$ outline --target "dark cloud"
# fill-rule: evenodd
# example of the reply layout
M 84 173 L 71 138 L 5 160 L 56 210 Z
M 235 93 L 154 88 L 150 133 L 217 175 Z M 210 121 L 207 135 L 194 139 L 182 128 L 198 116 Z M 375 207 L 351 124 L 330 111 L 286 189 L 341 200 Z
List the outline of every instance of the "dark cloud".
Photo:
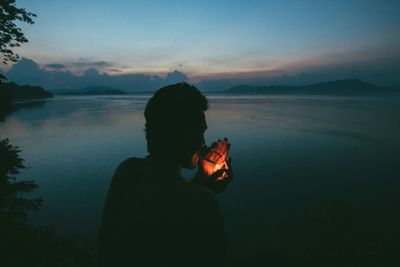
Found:
M 78 61 L 80 62 L 75 62 L 71 64 L 72 66 L 79 67 L 110 67 L 114 65 L 110 62 L 104 61 L 97 61 L 93 62 L 87 61 Z
M 176 83 L 186 81 L 188 81 L 188 77 L 183 73 L 175 70 L 175 71 L 168 73 L 165 79 L 170 83 Z
M 37 63 L 30 59 L 26 58 L 21 58 L 17 63 L 13 65 L 9 71 L 6 74 L 10 81 L 15 81 L 21 84 L 26 84 L 39 85 L 42 81 L 46 80 L 46 71 L 41 68 Z
M 66 66 L 64 64 L 54 63 L 53 64 L 49 64 L 45 65 L 45 67 L 53 69 L 64 69 Z
M 80 62 L 81 66 L 85 66 L 83 75 L 75 75 L 68 71 L 57 70 L 41 68 L 37 63 L 30 59 L 22 58 L 19 62 L 15 63 L 6 74 L 9 79 L 20 84 L 29 84 L 42 86 L 47 89 L 77 89 L 89 86 L 107 86 L 127 91 L 152 91 L 169 84 L 188 80 L 187 76 L 181 72 L 177 71 L 172 72 L 163 77 L 157 75 L 141 74 L 135 74 L 109 75 L 98 70 L 110 63 L 104 61 L 94 62 Z M 93 68 L 93 64 L 98 66 Z
M 85 69 L 84 76 L 85 77 L 95 77 L 100 76 L 100 74 L 98 70 L 93 68 L 91 68 L 86 70 Z

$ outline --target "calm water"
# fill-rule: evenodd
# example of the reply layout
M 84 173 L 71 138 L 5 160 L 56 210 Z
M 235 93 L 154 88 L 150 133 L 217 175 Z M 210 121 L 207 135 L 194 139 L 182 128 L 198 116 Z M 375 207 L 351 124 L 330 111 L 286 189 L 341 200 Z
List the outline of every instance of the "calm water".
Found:
M 366 97 L 292 96 L 209 96 L 210 108 L 206 114 L 209 128 L 205 136 L 208 143 L 225 136 L 229 138 L 232 144 L 231 154 L 236 178 L 225 192 L 218 196 L 225 219 L 231 250 L 234 255 L 250 251 L 255 255 L 267 250 L 278 255 L 289 255 L 290 259 L 305 258 L 320 251 L 332 251 L 336 253 L 346 253 L 346 249 L 377 254 L 382 247 L 390 249 L 399 242 L 400 164 L 400 95 Z M 88 238 L 95 236 L 111 177 L 118 164 L 129 156 L 146 156 L 143 112 L 148 96 L 111 96 L 58 97 L 30 107 L 17 110 L 0 123 L 0 138 L 8 137 L 12 144 L 19 146 L 23 151 L 21 155 L 29 168 L 19 175 L 19 179 L 34 179 L 41 187 L 35 194 L 43 198 L 43 206 L 40 212 L 32 215 L 31 220 L 37 224 L 52 224 L 63 233 L 78 233 Z M 187 177 L 194 174 L 188 171 L 183 174 Z

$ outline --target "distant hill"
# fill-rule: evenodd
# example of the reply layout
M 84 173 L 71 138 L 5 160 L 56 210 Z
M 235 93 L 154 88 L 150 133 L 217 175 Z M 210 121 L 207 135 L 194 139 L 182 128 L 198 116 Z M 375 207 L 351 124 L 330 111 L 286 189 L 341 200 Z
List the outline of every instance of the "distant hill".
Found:
M 11 100 L 25 100 L 34 99 L 49 98 L 54 97 L 52 93 L 39 86 L 23 85 L 18 85 L 15 83 L 12 82 L 8 83 L 0 83 L 0 89 L 3 93 L 8 95 L 9 96 Z
M 117 95 L 126 94 L 126 92 L 114 88 L 108 87 L 100 87 L 93 86 L 91 87 L 87 87 L 80 89 L 60 89 L 51 91 L 55 94 L 60 95 Z
M 224 92 L 231 93 L 243 93 L 266 94 L 363 94 L 374 93 L 386 90 L 387 89 L 380 88 L 365 82 L 358 79 L 349 79 L 347 80 L 342 80 L 332 81 L 321 83 L 317 83 L 309 85 L 295 86 L 278 85 L 260 86 L 241 85 L 233 87 Z

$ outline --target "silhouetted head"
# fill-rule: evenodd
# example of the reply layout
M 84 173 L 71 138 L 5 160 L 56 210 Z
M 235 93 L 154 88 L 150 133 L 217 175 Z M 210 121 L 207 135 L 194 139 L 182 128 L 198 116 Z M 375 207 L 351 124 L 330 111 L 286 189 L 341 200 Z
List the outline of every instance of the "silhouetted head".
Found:
M 160 88 L 148 102 L 145 111 L 145 118 L 146 122 L 145 127 L 148 151 L 153 157 L 174 163 L 178 163 L 187 168 L 194 168 L 197 164 L 199 157 L 198 153 L 200 149 L 204 144 L 204 133 L 207 128 L 204 111 L 208 109 L 208 102 L 204 95 L 193 86 L 186 83 L 180 83 Z

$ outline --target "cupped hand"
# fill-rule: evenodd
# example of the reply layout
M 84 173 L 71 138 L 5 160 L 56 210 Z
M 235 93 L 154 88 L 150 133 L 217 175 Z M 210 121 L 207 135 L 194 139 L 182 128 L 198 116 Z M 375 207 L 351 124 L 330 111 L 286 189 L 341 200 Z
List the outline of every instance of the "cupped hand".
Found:
M 217 193 L 224 191 L 228 184 L 232 181 L 233 177 L 233 173 L 231 163 L 231 158 L 226 160 L 230 147 L 230 143 L 228 143 L 228 139 L 224 137 L 223 141 L 219 140 L 213 143 L 211 147 L 206 148 L 203 152 L 203 156 L 199 163 L 199 170 L 197 174 L 192 181 L 193 182 L 206 187 Z
M 221 169 L 217 171 L 213 174 L 207 179 L 204 180 L 203 185 L 204 186 L 210 189 L 216 193 L 219 193 L 224 191 L 230 182 L 232 182 L 233 178 L 233 172 L 231 164 L 232 159 L 230 157 L 226 163 L 227 167 L 225 169 Z
M 211 148 L 206 149 L 205 154 L 200 162 L 200 166 L 199 167 L 200 171 L 204 172 L 207 176 L 210 176 L 220 169 L 223 169 L 227 167 L 226 163 L 226 159 L 230 148 L 230 145 L 227 138 L 224 138 L 223 141 L 219 140 L 218 141 L 213 143 L 211 147 Z

